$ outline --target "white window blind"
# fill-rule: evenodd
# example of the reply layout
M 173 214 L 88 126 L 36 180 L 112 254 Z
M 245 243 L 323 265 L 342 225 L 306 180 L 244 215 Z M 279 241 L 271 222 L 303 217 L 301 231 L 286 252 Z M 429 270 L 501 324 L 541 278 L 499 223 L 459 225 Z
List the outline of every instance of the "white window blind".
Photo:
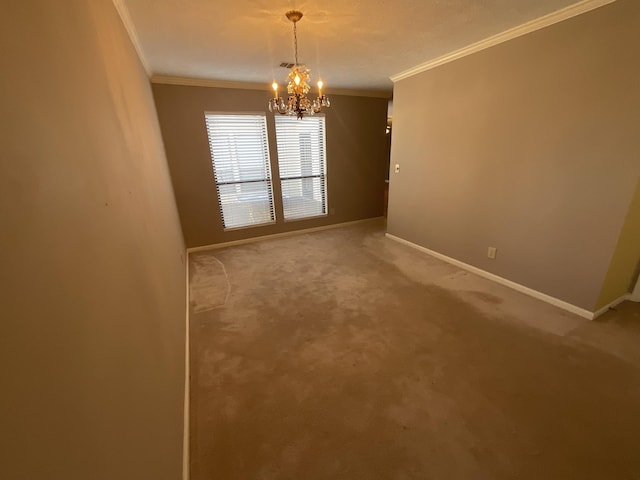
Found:
M 325 116 L 299 118 L 284 116 L 275 116 L 279 170 L 281 181 L 284 216 L 285 220 L 297 219 L 325 215 L 327 211 Z
M 224 229 L 243 227 L 275 222 L 266 121 L 266 117 L 262 115 L 222 114 L 212 114 L 206 113 L 205 117 L 215 180 Z

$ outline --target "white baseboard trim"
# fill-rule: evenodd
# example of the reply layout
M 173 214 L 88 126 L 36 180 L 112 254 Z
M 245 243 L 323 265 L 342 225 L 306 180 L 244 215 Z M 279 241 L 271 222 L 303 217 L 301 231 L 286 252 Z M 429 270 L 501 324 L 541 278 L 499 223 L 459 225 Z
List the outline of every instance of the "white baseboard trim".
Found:
M 386 237 L 397 242 L 408 246 L 434 257 L 473 273 L 477 275 L 503 285 L 530 296 L 587 319 L 591 320 L 595 318 L 595 313 L 548 295 L 512 281 L 463 262 L 426 248 L 386 232 Z
M 280 238 L 327 230 L 360 224 L 379 220 L 385 217 L 374 217 L 370 218 L 353 221 L 334 224 L 322 226 L 279 233 L 254 237 L 221 243 L 195 247 L 188 248 L 186 252 L 192 253 L 217 249 L 233 246 Z
M 640 276 L 639 276 L 636 281 L 635 286 L 633 289 L 632 293 L 630 294 L 629 299 L 630 300 L 634 302 L 640 302 Z
M 185 373 L 184 400 L 183 453 L 183 463 L 182 480 L 189 480 L 190 476 L 190 344 L 189 340 L 190 336 L 190 307 L 189 268 L 189 254 L 185 253 L 186 296 L 185 331 Z
M 607 312 L 608 310 L 613 308 L 625 301 L 631 299 L 631 294 L 627 293 L 594 312 L 593 317 L 595 319 Z

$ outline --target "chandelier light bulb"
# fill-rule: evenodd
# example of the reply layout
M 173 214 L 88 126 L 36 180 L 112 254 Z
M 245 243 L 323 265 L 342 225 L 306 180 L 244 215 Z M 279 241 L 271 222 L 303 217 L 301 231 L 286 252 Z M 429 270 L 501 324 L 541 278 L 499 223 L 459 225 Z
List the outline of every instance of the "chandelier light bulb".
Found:
M 278 84 L 275 82 L 273 82 L 272 85 L 272 87 L 274 91 L 274 98 L 278 99 Z
M 299 76 L 300 75 L 296 75 L 294 79 L 294 82 L 297 84 L 295 85 L 299 85 L 301 80 Z

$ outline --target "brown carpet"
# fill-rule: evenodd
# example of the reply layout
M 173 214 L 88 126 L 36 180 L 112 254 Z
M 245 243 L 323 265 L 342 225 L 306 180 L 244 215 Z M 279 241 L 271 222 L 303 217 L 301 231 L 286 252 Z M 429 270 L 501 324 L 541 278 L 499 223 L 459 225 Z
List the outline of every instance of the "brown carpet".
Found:
M 623 305 L 624 321 L 613 311 L 598 322 L 588 322 L 384 238 L 384 225 L 373 223 L 191 254 L 191 480 L 232 479 L 361 480 L 448 479 L 640 479 L 640 311 L 637 304 Z

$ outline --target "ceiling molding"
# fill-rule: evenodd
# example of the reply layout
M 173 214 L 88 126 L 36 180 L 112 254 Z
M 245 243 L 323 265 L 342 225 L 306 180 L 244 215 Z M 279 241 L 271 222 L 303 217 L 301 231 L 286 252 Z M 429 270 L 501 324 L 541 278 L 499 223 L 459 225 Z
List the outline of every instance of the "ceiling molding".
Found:
M 393 94 L 391 90 L 387 91 L 373 90 L 358 90 L 335 88 L 325 88 L 326 93 L 334 95 L 357 96 L 378 98 L 391 99 Z
M 612 3 L 617 0 L 582 0 L 582 1 L 521 25 L 513 28 L 452 52 L 428 61 L 389 77 L 394 83 L 453 61 L 489 48 L 499 44 L 569 19 L 582 14 Z
M 151 78 L 151 82 L 157 84 L 209 87 L 237 89 L 256 90 L 265 91 L 270 90 L 270 84 L 235 81 L 220 80 L 201 78 L 186 77 L 163 75 L 153 75 Z
M 220 80 L 160 75 L 159 75 L 152 75 L 151 82 L 157 84 L 208 87 L 238 89 L 266 91 L 271 92 L 271 84 L 267 83 L 260 83 Z M 351 96 L 371 97 L 388 99 L 392 97 L 392 91 L 363 90 L 341 89 L 338 88 L 334 89 L 328 89 L 324 89 L 327 94 Z
M 125 3 L 124 0 L 113 0 L 113 3 L 120 17 L 140 60 L 144 69 L 149 77 L 152 75 L 149 63 L 146 59 L 136 30 Z

